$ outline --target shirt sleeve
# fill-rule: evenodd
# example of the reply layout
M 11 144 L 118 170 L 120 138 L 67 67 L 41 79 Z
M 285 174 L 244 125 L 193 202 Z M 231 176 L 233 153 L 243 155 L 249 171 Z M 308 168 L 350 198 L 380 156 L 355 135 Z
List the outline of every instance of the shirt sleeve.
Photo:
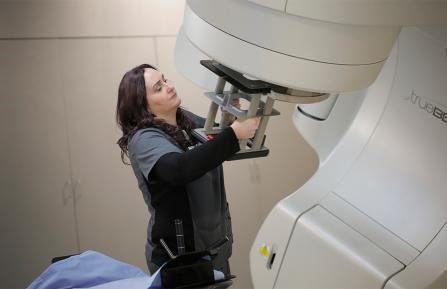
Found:
M 156 163 L 163 155 L 174 152 L 179 153 L 183 151 L 172 142 L 167 135 L 160 131 L 153 129 L 144 129 L 137 132 L 132 138 L 129 144 L 129 151 L 131 160 L 133 160 L 146 179 L 147 179 L 151 171 Z
M 210 170 L 220 165 L 227 159 L 234 154 L 240 149 L 238 140 L 232 128 L 227 127 L 211 141 L 205 143 L 185 152 L 174 152 L 168 153 L 159 158 L 152 171 L 150 176 L 170 185 L 182 185 L 194 180 L 203 175 Z

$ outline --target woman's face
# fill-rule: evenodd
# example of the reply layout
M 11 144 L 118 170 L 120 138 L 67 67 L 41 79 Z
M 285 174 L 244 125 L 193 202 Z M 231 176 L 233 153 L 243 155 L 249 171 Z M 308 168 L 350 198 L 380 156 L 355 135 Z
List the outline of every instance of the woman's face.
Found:
M 146 88 L 146 95 L 148 106 L 148 110 L 150 111 L 158 117 L 162 117 L 170 115 L 175 112 L 180 105 L 181 101 L 177 94 L 173 85 L 167 83 L 162 73 L 154 69 L 146 68 L 144 71 L 145 84 Z

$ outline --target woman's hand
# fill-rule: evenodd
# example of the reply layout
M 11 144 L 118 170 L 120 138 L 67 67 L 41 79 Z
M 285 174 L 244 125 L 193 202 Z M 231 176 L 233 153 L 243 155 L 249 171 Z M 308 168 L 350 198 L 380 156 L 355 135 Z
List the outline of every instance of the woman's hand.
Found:
M 260 120 L 259 116 L 254 118 L 250 118 L 245 120 L 241 120 L 237 119 L 231 124 L 231 126 L 234 131 L 236 136 L 239 140 L 244 139 L 252 138 L 254 136 L 259 125 Z

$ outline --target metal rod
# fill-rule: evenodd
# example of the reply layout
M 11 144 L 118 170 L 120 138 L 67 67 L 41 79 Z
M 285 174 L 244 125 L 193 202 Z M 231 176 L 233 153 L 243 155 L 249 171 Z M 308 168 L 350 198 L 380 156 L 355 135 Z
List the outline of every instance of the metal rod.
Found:
M 250 101 L 250 105 L 247 112 L 246 117 L 248 119 L 256 116 L 260 101 L 261 95 L 259 94 L 253 94 Z M 240 146 L 240 150 L 242 151 L 246 150 L 247 142 L 249 140 L 245 139 L 244 140 L 240 140 L 239 144 Z
M 170 250 L 168 246 L 162 238 L 161 237 L 160 242 L 168 254 L 171 259 L 174 259 L 175 258 L 175 254 L 174 256 L 171 250 Z
M 261 119 L 259 126 L 254 137 L 254 139 L 253 144 L 251 148 L 255 150 L 259 150 L 261 148 L 264 135 L 269 119 L 269 116 L 263 116 Z M 267 96 L 266 104 L 265 104 L 263 112 L 264 115 L 270 115 L 273 110 L 274 99 L 270 98 L 272 97 Z
M 216 103 L 212 102 L 211 102 L 210 106 L 206 120 L 204 127 L 206 132 L 208 133 L 212 133 L 213 132 L 214 122 L 217 114 L 218 108 L 219 107 Z M 226 81 L 223 77 L 219 77 L 218 81 L 216 85 L 215 92 L 217 94 L 222 94 L 226 83 Z
M 227 108 L 232 105 L 233 105 L 234 94 L 238 92 L 239 91 L 234 85 L 233 87 L 232 85 L 230 94 L 226 95 L 224 101 L 224 107 Z M 220 128 L 222 128 L 222 129 L 226 127 L 230 124 L 232 116 L 230 112 L 227 109 L 227 112 L 222 112 L 221 117 Z

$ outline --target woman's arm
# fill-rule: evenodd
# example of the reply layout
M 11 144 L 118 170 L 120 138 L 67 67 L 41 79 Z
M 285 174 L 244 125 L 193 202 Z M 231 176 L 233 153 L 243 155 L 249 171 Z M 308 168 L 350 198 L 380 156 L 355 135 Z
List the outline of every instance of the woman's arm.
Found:
M 151 177 L 161 181 L 170 185 L 182 185 L 195 179 L 203 175 L 210 170 L 218 166 L 240 149 L 238 139 L 233 128 L 227 126 L 220 134 L 216 135 L 214 139 L 185 152 L 181 153 L 174 152 L 163 155 L 157 162 L 150 173 Z

